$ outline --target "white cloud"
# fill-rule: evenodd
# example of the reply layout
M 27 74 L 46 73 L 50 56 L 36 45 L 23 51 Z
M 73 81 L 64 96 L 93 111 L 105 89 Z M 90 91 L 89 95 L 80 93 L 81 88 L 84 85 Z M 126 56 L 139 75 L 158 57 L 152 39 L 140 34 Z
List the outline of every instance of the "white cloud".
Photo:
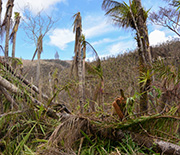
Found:
M 164 31 L 156 30 L 155 30 L 149 34 L 149 38 L 150 44 L 151 46 L 159 44 L 168 41 L 166 40 L 170 40 L 173 38 L 170 36 L 166 37 L 166 35 Z
M 107 22 L 102 21 L 104 22 L 99 23 L 98 22 L 96 26 L 91 26 L 93 27 L 84 30 L 83 33 L 85 34 L 86 38 L 90 38 L 101 35 L 105 33 L 109 32 L 113 30 L 108 24 L 105 23 Z
M 117 38 L 113 39 L 107 38 L 102 39 L 91 43 L 93 46 L 102 44 L 107 43 L 117 42 L 118 40 L 118 42 L 129 38 L 131 37 L 127 35 L 128 36 L 121 36 Z
M 111 32 L 115 30 L 115 29 L 104 21 L 100 20 L 101 18 L 101 16 L 99 16 L 92 18 L 92 16 L 87 16 L 86 18 L 85 16 L 86 25 L 84 25 L 83 32 L 81 33 L 85 34 L 86 38 L 87 39 L 88 39 L 99 36 L 103 35 L 103 34 Z M 71 29 L 55 29 L 52 34 L 48 35 L 50 36 L 50 44 L 58 47 L 63 50 L 64 49 L 67 47 L 67 44 L 73 41 L 74 41 L 74 35 Z M 103 42 L 110 42 L 110 39 L 104 39 Z M 97 44 L 96 42 L 95 44 Z
M 52 8 L 50 7 L 54 7 L 54 5 L 58 3 L 63 2 L 64 2 L 65 4 L 66 0 L 15 0 L 14 2 L 15 6 L 14 4 L 14 10 L 17 11 L 21 11 L 25 6 L 29 5 L 31 9 L 31 11 L 35 14 L 42 10 L 43 9 L 44 11 L 48 11 L 47 10 Z M 5 8 L 7 1 L 8 0 L 3 0 L 3 8 Z
M 72 31 L 73 30 L 65 29 L 55 29 L 49 37 L 50 37 L 50 44 L 53 45 L 57 46 L 58 47 L 62 50 L 66 48 L 68 43 L 72 42 L 73 40 L 74 42 L 74 35 Z
M 132 48 L 135 47 L 135 41 L 130 41 L 132 40 L 125 42 L 121 42 L 114 44 L 108 47 L 110 48 L 108 48 L 110 52 L 110 55 L 116 55 L 121 53 L 121 54 L 127 51 L 127 50 L 131 50 L 128 48 Z
M 97 41 L 91 43 L 93 46 L 98 45 L 105 43 L 115 42 L 114 41 L 114 39 L 104 38 L 104 39 Z

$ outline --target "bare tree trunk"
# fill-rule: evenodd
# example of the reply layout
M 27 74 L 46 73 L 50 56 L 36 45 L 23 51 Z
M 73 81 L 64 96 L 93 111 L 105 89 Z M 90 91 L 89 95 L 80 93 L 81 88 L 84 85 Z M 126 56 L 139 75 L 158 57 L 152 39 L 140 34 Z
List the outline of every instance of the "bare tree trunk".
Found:
M 19 25 L 21 16 L 20 17 L 19 13 L 15 13 L 18 15 L 15 15 L 15 20 L 16 18 L 15 24 L 13 30 L 12 34 L 13 33 L 14 33 L 13 36 L 14 34 L 13 39 L 13 43 L 12 52 L 12 56 L 14 59 L 15 55 L 16 42 L 16 38 Z M 11 36 L 10 35 L 10 37 L 11 37 Z
M 21 93 L 21 95 L 28 95 L 28 96 L 34 104 L 35 107 L 37 107 L 37 105 L 40 106 L 42 106 L 46 109 L 47 113 L 48 116 L 53 118 L 57 119 L 60 117 L 55 113 L 57 112 L 55 112 L 50 108 L 45 105 L 41 102 L 35 99 L 35 98 L 28 94 L 26 94 L 18 88 L 5 79 L 0 76 L 0 86 L 5 88 L 11 92 L 17 94 L 17 93 Z M 63 110 L 65 110 L 64 108 Z
M 0 26 L 1 24 L 1 20 L 2 8 L 2 0 L 0 0 Z
M 83 80 L 82 78 L 83 82 L 83 99 L 85 102 L 85 66 L 86 52 L 86 43 L 83 48 L 83 58 L 82 62 L 83 60 L 82 67 L 82 76 Z
M 39 91 L 39 99 L 42 103 L 42 82 L 40 68 L 40 60 L 41 52 L 38 48 L 38 59 L 37 72 L 36 80 L 38 85 Z
M 6 31 L 5 46 L 5 58 L 7 59 L 9 55 L 9 37 L 10 27 L 10 23 L 12 14 L 13 4 L 14 6 L 13 2 L 14 4 L 14 0 L 11 0 L 7 2 L 7 9 L 10 9 L 8 10 L 7 11 L 7 22 L 5 26 Z
M 10 28 L 10 20 L 9 19 L 7 20 L 7 25 L 6 25 L 6 38 L 5 38 L 5 58 L 6 58 L 6 61 L 8 59 L 9 53 L 8 53 L 9 52 L 9 28 Z M 9 17 L 8 17 L 9 18 Z
M 15 56 L 15 52 L 16 42 L 16 38 L 19 25 L 20 21 L 20 17 L 21 18 L 19 13 L 16 12 L 15 15 L 15 20 L 16 20 L 14 25 L 13 30 L 10 36 L 10 40 L 12 36 L 13 37 L 13 41 L 12 54 L 12 58 L 16 57 Z
M 78 52 L 78 75 L 79 89 L 79 96 L 80 108 L 80 112 L 83 113 L 83 106 L 84 101 L 83 97 L 84 99 L 83 84 L 83 77 L 82 62 L 82 55 L 81 48 L 81 44 L 82 43 L 78 42 L 78 50 L 77 48 Z
M 37 69 L 36 80 L 39 87 L 40 72 L 40 51 L 38 49 L 38 56 L 37 65 Z
M 12 58 L 15 58 L 15 53 L 16 41 L 16 32 L 14 35 L 13 41 L 12 54 Z
M 18 93 L 19 89 L 13 85 L 8 81 L 2 77 L 0 75 L 0 85 L 4 87 L 8 90 L 14 93 Z

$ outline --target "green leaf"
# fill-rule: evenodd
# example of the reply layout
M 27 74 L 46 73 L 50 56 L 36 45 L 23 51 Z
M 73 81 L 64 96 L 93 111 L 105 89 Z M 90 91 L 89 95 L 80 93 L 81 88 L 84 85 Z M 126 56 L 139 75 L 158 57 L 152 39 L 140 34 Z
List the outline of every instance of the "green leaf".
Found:
M 80 131 L 83 135 L 91 144 L 92 146 L 94 144 L 87 134 L 85 133 L 81 130 Z
M 27 155 L 35 155 L 35 153 L 26 145 L 24 145 L 25 153 Z
M 34 125 L 28 133 L 23 139 L 22 141 L 21 139 L 21 141 L 14 152 L 15 155 L 19 155 L 23 147 L 29 138 L 29 137 L 31 133 L 35 127 L 37 123 L 35 124 Z

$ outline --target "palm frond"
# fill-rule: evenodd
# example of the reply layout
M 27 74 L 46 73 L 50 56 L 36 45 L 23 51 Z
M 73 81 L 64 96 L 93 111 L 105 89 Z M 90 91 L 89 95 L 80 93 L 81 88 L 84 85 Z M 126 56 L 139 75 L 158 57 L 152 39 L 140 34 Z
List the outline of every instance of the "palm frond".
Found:
M 120 6 L 118 5 L 122 4 L 116 1 L 110 0 L 103 0 L 102 7 L 103 10 L 109 10 L 107 9 L 112 8 L 116 6 Z
M 106 12 L 105 16 L 106 15 L 107 15 L 111 17 L 114 24 L 120 27 L 127 28 L 131 27 L 131 28 L 135 29 L 135 25 L 132 18 L 130 10 L 130 8 L 132 12 L 135 19 L 139 18 L 138 17 L 138 13 L 137 6 L 135 0 L 133 0 L 131 5 L 130 6 L 125 2 L 124 1 L 121 3 L 111 0 L 104 0 L 102 6 L 102 7 Z M 149 10 L 147 11 L 144 10 L 144 15 L 145 15 L 144 19 L 146 20 L 148 15 Z
M 96 58 L 94 59 L 96 63 L 95 67 L 96 66 L 99 67 L 97 66 L 101 67 L 101 62 L 97 52 L 94 48 L 89 42 L 85 41 L 87 52 L 87 53 L 91 53 L 91 55 L 92 55 Z
M 74 20 L 73 25 L 73 32 L 74 34 L 76 30 L 79 26 L 80 30 L 82 28 L 81 21 L 81 16 L 79 11 L 78 13 L 77 13 L 74 15 L 73 16 Z
M 93 66 L 86 62 L 85 65 L 86 69 L 90 75 L 91 74 L 96 75 L 97 73 L 97 72 L 94 68 Z

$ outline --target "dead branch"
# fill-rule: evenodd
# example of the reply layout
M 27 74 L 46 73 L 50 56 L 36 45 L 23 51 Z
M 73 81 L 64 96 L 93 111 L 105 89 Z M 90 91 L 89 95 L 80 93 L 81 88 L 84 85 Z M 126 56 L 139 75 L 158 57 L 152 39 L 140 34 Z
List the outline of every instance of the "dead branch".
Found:
M 5 113 L 0 115 L 0 118 L 4 116 L 17 114 L 24 112 L 20 110 L 17 111 Z
M 0 90 L 4 95 L 9 102 L 11 103 L 12 107 L 15 107 L 13 108 L 18 109 L 18 105 L 11 96 L 6 89 L 1 86 L 0 85 Z
M 172 143 L 160 140 L 155 137 L 148 136 L 144 134 L 141 134 L 126 130 L 124 130 L 117 128 L 106 128 L 95 124 L 90 122 L 89 118 L 74 116 L 68 115 L 70 116 L 61 119 L 61 123 L 54 131 L 50 137 L 49 141 L 48 142 L 48 146 L 47 150 L 51 148 L 57 149 L 61 149 L 65 147 L 65 149 L 69 149 L 73 147 L 74 143 L 77 139 L 81 139 L 83 136 L 82 132 L 92 136 L 92 135 L 97 136 L 97 135 L 102 136 L 102 138 L 110 139 L 114 141 L 120 141 L 124 138 L 126 138 L 125 134 L 126 135 L 129 134 L 134 142 L 135 142 L 140 146 L 145 146 L 148 148 L 153 148 L 153 150 L 160 152 L 162 152 L 162 154 L 169 154 L 180 155 L 180 146 L 176 145 Z M 61 141 L 65 142 L 63 146 L 62 147 Z
M 162 153 L 171 154 L 176 155 L 180 155 L 180 146 L 178 145 L 177 145 L 167 142 L 160 140 L 155 139 L 154 142 L 157 146 L 159 148 L 162 150 Z
M 31 99 L 34 104 L 35 102 L 34 106 L 37 108 L 39 107 L 37 106 L 42 106 L 46 109 L 47 113 L 48 116 L 54 118 L 54 119 L 58 119 L 59 117 L 55 111 L 54 111 L 50 108 L 46 106 L 42 103 L 36 99 L 31 96 L 32 95 L 27 94 L 24 92 L 23 92 L 15 86 L 5 79 L 0 76 L 0 85 L 4 87 L 11 92 L 16 94 L 20 93 L 22 96 L 26 96 L 26 95 Z
M 39 90 L 36 86 L 32 84 L 26 79 L 21 75 L 15 72 L 13 68 L 1 58 L 0 57 L 0 62 L 10 73 L 21 81 L 27 86 L 32 89 L 32 90 L 38 94 L 40 94 Z M 62 108 L 64 108 L 64 111 L 70 114 L 71 112 L 63 103 Z M 50 100 L 47 95 L 46 95 L 42 93 L 41 92 L 42 97 L 47 101 L 48 101 Z M 52 105 L 56 105 L 58 104 L 52 101 L 49 103 Z M 60 104 L 57 105 L 60 106 Z
M 4 87 L 8 90 L 13 93 L 19 93 L 21 92 L 17 87 L 12 84 L 1 76 L 0 77 L 0 85 Z M 19 92 L 19 91 L 20 91 L 20 92 Z

